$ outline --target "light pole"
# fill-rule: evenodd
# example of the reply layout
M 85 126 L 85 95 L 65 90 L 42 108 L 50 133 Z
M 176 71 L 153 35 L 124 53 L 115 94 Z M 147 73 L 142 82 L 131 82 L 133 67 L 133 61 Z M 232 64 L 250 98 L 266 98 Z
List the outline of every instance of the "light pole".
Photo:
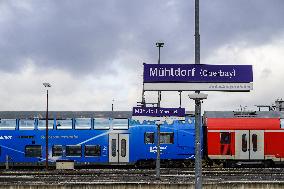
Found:
M 47 96 L 45 97 L 47 97 L 46 101 L 47 99 L 47 103 L 46 116 L 46 170 L 48 170 L 48 87 L 50 87 L 52 86 L 48 83 L 43 83 L 44 87 L 47 88 Z
M 114 99 L 112 99 L 112 120 L 114 117 Z
M 158 64 L 160 64 L 160 48 L 164 46 L 164 43 L 162 42 L 157 42 L 156 45 L 157 48 L 158 46 L 159 51 Z M 161 91 L 158 91 L 158 105 L 156 106 L 160 107 L 161 95 Z

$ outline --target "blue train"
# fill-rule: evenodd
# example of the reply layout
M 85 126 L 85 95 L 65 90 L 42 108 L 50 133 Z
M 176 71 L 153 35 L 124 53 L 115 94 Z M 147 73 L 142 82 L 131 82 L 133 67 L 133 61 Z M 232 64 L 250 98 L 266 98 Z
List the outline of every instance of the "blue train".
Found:
M 157 127 L 154 121 L 145 119 L 141 120 L 132 118 L 128 119 L 121 118 L 117 119 L 95 118 L 81 118 L 59 119 L 48 120 L 49 136 L 48 149 L 49 165 L 54 165 L 58 161 L 74 161 L 76 166 L 105 165 L 116 164 L 145 166 L 153 164 L 156 158 L 157 146 Z M 0 119 L 0 166 L 4 166 L 8 159 L 10 166 L 45 166 L 46 139 L 45 136 L 46 121 L 38 118 L 33 119 Z M 195 133 L 194 124 L 195 120 L 193 116 L 187 115 L 181 119 L 176 117 L 169 117 L 161 127 L 161 133 L 160 137 L 161 147 L 161 161 L 167 165 L 176 164 L 190 164 L 194 159 L 195 149 L 194 145 L 195 137 Z

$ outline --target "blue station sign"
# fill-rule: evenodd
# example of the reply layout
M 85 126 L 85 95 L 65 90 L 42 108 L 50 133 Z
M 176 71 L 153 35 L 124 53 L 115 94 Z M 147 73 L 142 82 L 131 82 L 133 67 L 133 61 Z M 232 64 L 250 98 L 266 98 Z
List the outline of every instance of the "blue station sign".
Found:
M 167 108 L 149 107 L 133 107 L 133 111 L 132 115 L 135 116 L 151 116 L 156 117 L 171 116 L 184 117 L 185 115 L 185 108 Z
M 252 65 L 218 65 L 196 64 L 148 64 L 144 63 L 144 83 L 249 83 L 253 82 L 253 74 Z

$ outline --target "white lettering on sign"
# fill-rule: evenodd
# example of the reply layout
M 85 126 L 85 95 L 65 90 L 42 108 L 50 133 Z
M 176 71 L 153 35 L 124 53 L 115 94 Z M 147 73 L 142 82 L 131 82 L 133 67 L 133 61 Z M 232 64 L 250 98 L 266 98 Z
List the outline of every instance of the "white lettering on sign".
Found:
M 179 90 L 186 91 L 193 91 L 197 90 L 202 91 L 248 91 L 253 90 L 253 84 L 251 83 L 145 83 L 144 86 L 144 90 L 147 91 L 154 91 L 158 90 L 163 91 L 181 91 Z
M 219 71 L 209 71 L 205 69 L 206 70 L 201 69 L 200 74 L 200 76 L 205 77 L 227 77 L 231 78 L 236 76 L 236 71 L 234 68 L 231 72 L 227 71 L 217 70 Z
M 150 77 L 190 77 L 194 77 L 195 75 L 195 68 L 190 69 L 172 68 L 150 68 Z M 199 73 L 201 77 L 223 77 L 232 78 L 236 76 L 236 70 L 234 69 L 231 70 L 233 71 L 224 71 L 220 69 L 221 70 L 215 71 L 210 71 L 206 69 L 201 69 Z
M 190 69 L 186 69 L 176 68 L 178 69 L 172 68 L 168 68 L 170 69 L 164 68 L 150 68 L 150 77 L 156 77 L 154 76 L 163 77 L 170 77 L 168 76 L 177 77 L 194 77 L 195 75 L 195 68 Z
M 11 140 L 12 138 L 12 136 L 0 136 L 0 140 Z

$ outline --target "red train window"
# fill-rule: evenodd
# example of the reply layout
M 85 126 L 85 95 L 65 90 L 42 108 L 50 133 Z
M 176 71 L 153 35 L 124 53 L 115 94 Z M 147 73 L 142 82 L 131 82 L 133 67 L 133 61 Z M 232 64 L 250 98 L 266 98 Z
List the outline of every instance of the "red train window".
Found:
M 245 152 L 247 151 L 247 139 L 246 134 L 243 134 L 242 137 L 242 151 Z
M 229 132 L 221 132 L 220 135 L 220 141 L 221 147 L 220 145 L 221 154 L 224 155 L 231 155 L 231 151 L 230 147 L 231 141 L 231 133 Z
M 229 132 L 221 132 L 220 135 L 221 133 L 220 139 L 220 143 L 223 144 L 230 144 L 231 142 L 231 133 Z
M 255 134 L 253 134 L 252 137 L 253 151 L 256 152 L 257 150 L 257 135 Z

